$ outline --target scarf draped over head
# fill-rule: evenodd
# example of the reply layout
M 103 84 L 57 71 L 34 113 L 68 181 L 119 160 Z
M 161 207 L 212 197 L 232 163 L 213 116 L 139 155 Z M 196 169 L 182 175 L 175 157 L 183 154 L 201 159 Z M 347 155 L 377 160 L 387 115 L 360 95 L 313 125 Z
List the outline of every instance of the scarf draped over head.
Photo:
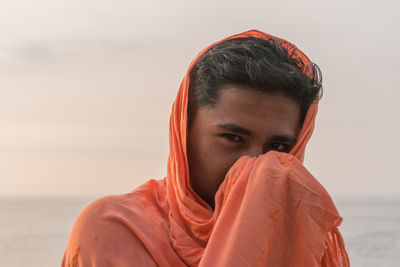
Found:
M 303 72 L 314 80 L 315 70 L 309 58 L 292 44 L 287 41 L 256 30 L 253 30 L 229 37 L 213 44 L 202 51 L 192 62 L 183 80 L 174 103 L 170 121 L 170 151 L 168 163 L 168 173 L 166 178 L 169 204 L 171 208 L 169 218 L 171 222 L 171 239 L 176 250 L 188 265 L 215 266 L 263 266 L 264 262 L 275 263 L 267 266 L 318 266 L 317 262 L 334 261 L 347 262 L 347 257 L 341 237 L 336 228 L 342 221 L 327 191 L 305 170 L 302 164 L 307 143 L 313 132 L 318 106 L 318 99 L 312 103 L 307 113 L 296 144 L 288 154 L 271 152 L 258 158 L 242 158 L 231 168 L 216 195 L 215 212 L 195 194 L 190 185 L 186 146 L 187 138 L 187 109 L 190 71 L 201 57 L 212 47 L 226 40 L 243 37 L 276 38 L 296 61 Z M 339 258 L 333 259 L 328 253 L 339 254 Z M 303 259 L 305 265 L 300 264 Z M 264 186 L 257 184 L 262 182 Z
M 192 62 L 182 82 L 173 106 L 170 122 L 169 136 L 170 150 L 166 177 L 158 181 L 151 180 L 128 194 L 109 197 L 96 201 L 83 210 L 75 223 L 69 239 L 62 266 L 199 266 L 203 267 L 216 266 L 220 267 L 265 266 L 326 266 L 349 266 L 349 262 L 342 238 L 337 228 L 342 220 L 329 195 L 323 187 L 302 165 L 306 145 L 312 134 L 317 113 L 318 101 L 314 101 L 309 108 L 295 145 L 289 153 L 269 152 L 256 158 L 243 156 L 231 167 L 216 194 L 214 210 L 193 191 L 190 185 L 186 145 L 187 139 L 187 109 L 190 71 L 199 59 L 212 47 L 226 40 L 243 37 L 276 38 L 296 61 L 300 69 L 312 79 L 315 74 L 313 64 L 303 53 L 292 44 L 284 40 L 259 31 L 252 30 L 224 39 L 204 49 Z

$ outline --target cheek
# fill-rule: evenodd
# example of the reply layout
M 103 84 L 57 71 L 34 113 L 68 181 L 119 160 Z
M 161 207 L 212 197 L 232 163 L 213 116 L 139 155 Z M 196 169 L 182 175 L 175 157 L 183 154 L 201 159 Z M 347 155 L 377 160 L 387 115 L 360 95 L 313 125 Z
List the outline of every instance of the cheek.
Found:
M 226 149 L 222 149 L 218 144 L 216 144 L 209 148 L 209 153 L 205 154 L 202 160 L 206 163 L 207 166 L 204 166 L 208 173 L 212 177 L 208 177 L 215 180 L 218 187 L 222 183 L 224 179 L 226 174 L 234 163 L 240 158 L 241 154 L 235 153 L 231 151 L 226 151 Z
M 211 138 L 206 138 L 194 144 L 195 148 L 192 152 L 196 152 L 192 157 L 193 161 L 192 164 L 193 168 L 196 168 L 198 173 L 200 172 L 203 181 L 206 179 L 208 184 L 214 184 L 215 187 L 218 187 L 220 183 L 224 180 L 226 174 L 230 168 L 237 160 L 242 155 L 237 155 L 231 151 L 223 148 L 216 137 L 209 137 Z

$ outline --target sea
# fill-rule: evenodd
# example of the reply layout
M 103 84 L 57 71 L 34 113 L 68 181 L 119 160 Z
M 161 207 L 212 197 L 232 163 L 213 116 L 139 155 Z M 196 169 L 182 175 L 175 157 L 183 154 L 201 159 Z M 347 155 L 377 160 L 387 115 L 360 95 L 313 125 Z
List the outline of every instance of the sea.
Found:
M 75 219 L 82 208 L 95 199 L 95 196 L 65 197 L 39 197 L 0 197 L 0 267 L 51 267 L 60 266 L 61 261 L 69 233 Z M 344 220 L 340 227 L 350 259 L 352 267 L 400 267 L 400 199 L 366 198 L 349 198 L 343 197 L 334 200 L 336 205 Z

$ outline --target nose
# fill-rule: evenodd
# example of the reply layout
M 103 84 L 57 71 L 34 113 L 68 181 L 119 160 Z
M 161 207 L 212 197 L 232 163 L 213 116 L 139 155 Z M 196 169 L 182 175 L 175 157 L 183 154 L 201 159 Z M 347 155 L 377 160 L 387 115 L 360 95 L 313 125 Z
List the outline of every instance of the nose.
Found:
M 248 149 L 244 155 L 251 157 L 257 157 L 265 153 L 264 148 L 263 146 L 258 145 L 254 145 L 252 146 Z

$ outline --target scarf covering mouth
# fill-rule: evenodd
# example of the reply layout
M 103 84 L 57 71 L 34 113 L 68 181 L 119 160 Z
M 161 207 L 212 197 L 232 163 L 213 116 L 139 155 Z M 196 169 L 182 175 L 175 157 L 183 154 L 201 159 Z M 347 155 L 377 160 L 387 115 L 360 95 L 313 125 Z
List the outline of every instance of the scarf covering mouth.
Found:
M 314 101 L 308 110 L 296 144 L 289 153 L 269 152 L 256 158 L 242 157 L 231 167 L 215 196 L 215 211 L 193 191 L 190 185 L 186 146 L 187 136 L 187 109 L 190 71 L 199 59 L 212 47 L 226 40 L 243 37 L 276 38 L 298 63 L 298 67 L 311 79 L 315 74 L 312 62 L 297 48 L 287 41 L 256 30 L 251 30 L 222 40 L 207 47 L 192 61 L 182 82 L 173 106 L 170 121 L 169 137 L 170 149 L 167 168 L 167 176 L 161 180 L 151 180 L 128 194 L 102 198 L 92 203 L 81 212 L 72 230 L 63 259 L 62 266 L 173 266 L 229 267 L 252 266 L 327 266 L 350 266 L 344 243 L 338 228 L 342 220 L 330 196 L 320 183 L 307 171 L 303 164 L 306 145 L 313 132 L 319 101 Z

